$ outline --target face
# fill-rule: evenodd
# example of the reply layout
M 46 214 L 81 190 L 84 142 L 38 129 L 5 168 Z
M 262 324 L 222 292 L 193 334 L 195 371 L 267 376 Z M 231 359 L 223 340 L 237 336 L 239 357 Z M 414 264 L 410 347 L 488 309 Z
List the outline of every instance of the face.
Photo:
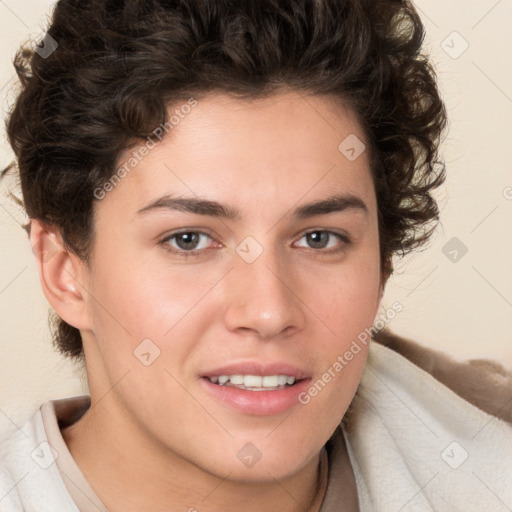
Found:
M 367 347 L 363 347 L 342 369 L 336 364 L 361 332 L 374 323 L 382 291 L 376 199 L 366 150 L 354 159 L 354 152 L 339 143 L 365 138 L 351 111 L 325 97 L 302 97 L 294 93 L 282 93 L 266 99 L 240 102 L 219 93 L 201 99 L 160 142 L 153 146 L 106 196 L 95 204 L 95 246 L 85 274 L 87 308 L 90 328 L 82 330 L 92 403 L 109 393 L 111 419 L 121 437 L 139 436 L 151 447 L 222 478 L 227 474 L 241 481 L 266 481 L 295 474 L 316 456 L 341 420 L 357 389 L 366 360 Z

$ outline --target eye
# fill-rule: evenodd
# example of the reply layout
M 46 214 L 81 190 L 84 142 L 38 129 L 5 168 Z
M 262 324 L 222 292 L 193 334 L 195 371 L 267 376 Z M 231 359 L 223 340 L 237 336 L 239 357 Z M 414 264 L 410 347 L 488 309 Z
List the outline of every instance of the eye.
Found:
M 209 247 L 208 242 L 213 240 L 211 236 L 204 232 L 188 230 L 172 233 L 164 238 L 160 242 L 168 252 L 186 257 L 191 256 L 199 256 L 203 251 Z M 306 240 L 308 246 L 300 245 L 298 247 L 307 247 L 328 254 L 342 252 L 351 242 L 350 237 L 346 235 L 327 230 L 314 230 L 304 234 L 301 238 Z
M 195 231 L 183 231 L 167 235 L 161 242 L 168 251 L 174 253 L 180 253 L 187 256 L 196 254 L 196 251 L 200 251 L 208 247 L 207 241 L 212 238 L 209 235 L 203 232 Z
M 350 242 L 349 236 L 331 231 L 325 230 L 315 230 L 307 233 L 302 236 L 301 239 L 305 239 L 311 249 L 329 249 L 336 246 L 336 240 L 340 246 L 336 249 L 329 251 L 324 251 L 329 253 L 342 251 Z

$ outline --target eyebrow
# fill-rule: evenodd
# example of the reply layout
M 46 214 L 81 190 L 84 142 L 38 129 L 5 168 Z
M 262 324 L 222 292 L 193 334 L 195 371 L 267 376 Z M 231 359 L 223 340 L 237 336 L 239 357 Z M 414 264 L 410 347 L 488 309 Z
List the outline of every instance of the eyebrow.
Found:
M 136 212 L 136 215 L 142 215 L 159 210 L 173 210 L 200 215 L 204 215 L 236 221 L 242 218 L 240 211 L 236 208 L 213 201 L 194 197 L 175 197 L 168 195 L 161 197 L 145 206 Z M 308 203 L 297 208 L 293 212 L 291 217 L 295 220 L 302 220 L 314 216 L 323 215 L 350 210 L 360 211 L 368 216 L 368 208 L 364 202 L 360 197 L 350 194 L 329 196 L 328 198 Z

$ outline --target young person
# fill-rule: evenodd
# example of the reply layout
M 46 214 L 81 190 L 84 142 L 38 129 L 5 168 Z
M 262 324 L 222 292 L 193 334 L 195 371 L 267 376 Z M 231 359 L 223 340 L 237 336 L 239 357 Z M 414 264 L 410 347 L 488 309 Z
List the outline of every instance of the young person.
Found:
M 0 511 L 309 511 L 378 511 L 505 510 L 512 505 L 510 377 L 499 365 L 461 365 L 379 328 L 375 320 L 394 258 L 427 243 L 439 214 L 431 192 L 444 181 L 444 167 L 437 152 L 446 117 L 430 61 L 420 52 L 424 31 L 413 5 L 403 0 L 278 0 L 84 1 L 59 0 L 42 51 L 21 51 L 15 61 L 23 85 L 8 122 L 42 288 L 55 313 L 55 341 L 62 354 L 85 363 L 90 394 L 46 401 L 25 426 L 2 440 Z M 397 314 L 398 303 L 385 314 Z

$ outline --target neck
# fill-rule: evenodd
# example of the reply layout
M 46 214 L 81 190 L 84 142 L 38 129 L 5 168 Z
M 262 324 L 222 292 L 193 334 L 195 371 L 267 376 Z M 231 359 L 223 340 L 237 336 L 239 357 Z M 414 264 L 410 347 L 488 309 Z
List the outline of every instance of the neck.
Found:
M 62 434 L 71 454 L 92 488 L 110 512 L 132 509 L 140 511 L 169 512 L 169 503 L 173 504 L 173 510 L 200 512 L 206 509 L 211 512 L 241 509 L 247 512 L 260 512 L 264 510 L 279 510 L 283 512 L 319 512 L 326 486 L 327 460 L 325 450 L 313 458 L 297 473 L 281 480 L 273 480 L 263 483 L 244 482 L 210 473 L 177 455 L 126 420 L 112 415 L 101 402 L 90 408 L 77 423 L 62 430 Z

